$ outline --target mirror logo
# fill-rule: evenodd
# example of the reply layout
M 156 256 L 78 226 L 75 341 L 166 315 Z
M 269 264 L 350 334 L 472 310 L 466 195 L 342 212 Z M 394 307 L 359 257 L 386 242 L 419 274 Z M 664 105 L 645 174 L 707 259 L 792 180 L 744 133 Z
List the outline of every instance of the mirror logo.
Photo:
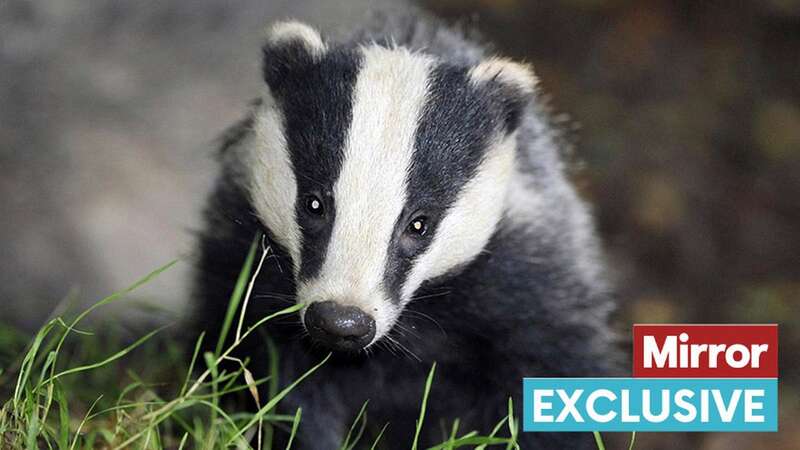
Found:
M 765 432 L 778 430 L 778 325 L 726 325 L 671 324 L 667 325 L 633 325 L 633 378 L 524 378 L 523 383 L 523 431 L 742 431 Z

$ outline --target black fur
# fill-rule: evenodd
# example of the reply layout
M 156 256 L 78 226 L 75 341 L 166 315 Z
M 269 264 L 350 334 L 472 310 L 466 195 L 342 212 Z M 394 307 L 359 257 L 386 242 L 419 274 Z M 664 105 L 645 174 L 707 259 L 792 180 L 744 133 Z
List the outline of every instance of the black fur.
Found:
M 481 91 L 467 83 L 464 63 L 439 66 L 432 89 L 434 101 L 426 107 L 417 136 L 417 153 L 410 176 L 409 214 L 433 204 L 446 209 L 482 159 L 486 140 L 499 127 L 518 128 L 520 166 L 538 176 L 530 181 L 539 187 L 548 206 L 541 222 L 522 224 L 515 220 L 505 219 L 483 253 L 458 271 L 424 284 L 389 335 L 397 344 L 384 339 L 368 355 L 336 356 L 295 390 L 281 405 L 282 411 L 291 413 L 299 406 L 304 407 L 297 448 L 337 449 L 360 406 L 369 399 L 369 442 L 386 422 L 390 422 L 380 448 L 409 448 L 427 374 L 434 361 L 438 364 L 422 438 L 422 447 L 443 441 L 453 419 L 461 418 L 461 429 L 487 432 L 505 415 L 508 397 L 514 397 L 518 419 L 521 415 L 521 378 L 528 376 L 601 376 L 614 371 L 613 335 L 606 324 L 611 302 L 602 279 L 588 273 L 585 264 L 593 264 L 593 241 L 579 239 L 589 225 L 573 220 L 584 211 L 564 178 L 554 138 L 542 135 L 542 110 L 509 92 Z M 256 219 L 246 192 L 240 187 L 240 161 L 223 157 L 222 173 L 205 210 L 206 227 L 200 241 L 196 290 L 198 326 L 210 333 L 205 342 L 213 342 L 248 247 L 255 235 L 265 234 L 274 254 L 266 263 L 256 283 L 247 321 L 252 322 L 292 303 L 294 287 L 289 256 Z M 298 177 L 299 192 L 329 190 L 340 166 L 342 135 L 349 112 L 348 93 L 359 61 L 346 50 L 333 50 L 329 66 L 309 65 L 293 46 L 290 50 L 267 49 L 264 54 L 280 63 L 278 69 L 265 68 L 265 77 L 284 108 L 294 170 L 312 175 Z M 291 382 L 325 356 L 300 337 L 302 328 L 297 317 L 286 317 L 265 327 L 280 352 L 281 386 Z M 521 448 L 592 448 L 591 433 L 521 434 Z M 239 355 L 249 358 L 254 372 L 265 374 L 268 356 L 261 336 L 247 341 Z M 303 248 L 301 277 L 310 275 L 325 255 L 317 248 Z M 413 46 L 419 33 L 429 33 L 431 25 L 421 22 L 397 34 L 396 42 Z M 387 269 L 401 278 L 408 269 L 398 262 Z M 244 141 L 247 129 L 228 134 Z M 299 125 L 310 121 L 323 124 L 312 129 Z M 300 58 L 302 70 L 292 66 L 292 58 Z M 308 92 L 311 84 L 320 90 Z
M 313 234 L 313 239 L 304 239 L 301 252 L 300 278 L 311 278 L 317 273 L 323 262 L 335 215 L 335 205 L 331 200 L 331 191 L 341 168 L 343 146 L 352 113 L 351 98 L 360 61 L 357 53 L 348 49 L 338 49 L 328 52 L 315 62 L 300 43 L 291 43 L 283 46 L 266 46 L 264 50 L 264 72 L 265 80 L 282 111 L 285 124 L 287 144 L 297 179 L 299 193 L 316 195 L 325 204 L 325 215 L 321 220 L 305 213 L 306 195 L 299 195 L 296 207 L 297 218 L 306 235 Z
M 413 264 L 415 258 L 426 250 L 438 228 L 439 222 L 445 215 L 467 181 L 471 179 L 484 157 L 490 142 L 500 128 L 505 126 L 504 117 L 507 103 L 493 92 L 493 87 L 477 86 L 468 79 L 468 67 L 442 63 L 434 69 L 431 77 L 427 103 L 424 107 L 416 134 L 414 154 L 410 171 L 407 178 L 408 190 L 404 214 L 399 217 L 390 247 L 384 281 L 390 293 L 398 294 Z M 417 215 L 424 215 L 428 220 L 428 238 L 414 248 L 411 254 L 398 242 L 407 224 Z M 520 111 L 525 103 L 519 102 Z

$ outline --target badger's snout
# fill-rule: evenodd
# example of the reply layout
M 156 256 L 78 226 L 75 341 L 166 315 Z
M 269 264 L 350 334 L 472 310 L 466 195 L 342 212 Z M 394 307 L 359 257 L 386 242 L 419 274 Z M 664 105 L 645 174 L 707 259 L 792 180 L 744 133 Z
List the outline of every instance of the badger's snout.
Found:
M 309 334 L 314 341 L 336 351 L 357 351 L 363 349 L 372 342 L 376 332 L 375 320 L 363 311 L 355 306 L 347 306 L 331 301 L 312 303 L 306 310 L 304 320 Z

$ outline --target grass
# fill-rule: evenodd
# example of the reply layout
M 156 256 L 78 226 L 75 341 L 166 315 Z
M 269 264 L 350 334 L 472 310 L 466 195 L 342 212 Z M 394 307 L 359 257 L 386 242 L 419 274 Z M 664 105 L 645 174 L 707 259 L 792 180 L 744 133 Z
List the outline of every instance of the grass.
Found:
M 212 352 L 201 352 L 204 335 L 198 335 L 190 361 L 185 361 L 187 353 L 174 339 L 158 335 L 164 328 L 153 329 L 127 345 L 124 338 L 108 332 L 96 333 L 80 328 L 86 317 L 100 308 L 120 300 L 174 265 L 174 261 L 154 271 L 128 287 L 101 300 L 71 319 L 61 316 L 48 320 L 32 338 L 24 339 L 20 333 L 0 324 L 0 449 L 153 449 L 272 448 L 272 437 L 277 427 L 290 432 L 289 448 L 302 428 L 302 410 L 298 409 L 292 414 L 278 414 L 278 404 L 301 383 L 314 382 L 308 378 L 329 359 L 329 355 L 303 375 L 281 388 L 277 380 L 278 351 L 268 340 L 270 374 L 258 380 L 248 369 L 248 361 L 234 358 L 233 353 L 243 340 L 279 316 L 296 313 L 303 305 L 295 305 L 263 318 L 251 326 L 246 326 L 243 313 L 235 317 L 240 305 L 246 309 L 254 280 L 270 248 L 262 247 L 260 260 L 251 276 L 259 245 L 254 240 L 238 280 L 221 327 L 222 333 Z M 461 433 L 456 419 L 450 431 L 434 449 L 442 450 L 466 447 L 481 449 L 488 447 L 517 449 L 518 424 L 509 399 L 508 414 L 486 435 L 473 431 Z M 364 403 L 339 449 L 380 448 L 381 438 L 390 424 L 376 424 L 377 438 L 370 442 L 364 441 L 369 405 Z M 435 363 L 421 391 L 422 399 L 414 436 L 409 436 L 409 448 L 417 450 L 435 372 Z M 222 399 L 230 394 L 252 396 L 258 410 L 247 412 L 231 408 Z M 269 398 L 260 398 L 258 386 L 266 385 Z

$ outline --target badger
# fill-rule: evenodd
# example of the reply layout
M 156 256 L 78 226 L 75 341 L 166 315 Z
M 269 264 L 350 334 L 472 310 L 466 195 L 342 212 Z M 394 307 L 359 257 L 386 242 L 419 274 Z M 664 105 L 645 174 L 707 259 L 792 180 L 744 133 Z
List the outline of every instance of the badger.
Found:
M 205 210 L 205 227 L 200 234 L 195 291 L 196 324 L 209 334 L 205 342 L 214 342 L 249 247 L 258 235 L 269 255 L 255 278 L 246 316 L 249 324 L 294 304 L 303 304 L 298 313 L 267 323 L 266 334 L 249 338 L 239 349 L 254 372 L 265 375 L 268 365 L 267 338 L 278 351 L 281 384 L 292 382 L 331 352 L 333 357 L 280 403 L 284 411 L 304 410 L 295 446 L 313 449 L 338 449 L 360 407 L 368 400 L 368 442 L 388 423 L 378 448 L 408 448 L 414 434 L 426 378 L 434 362 L 437 366 L 420 440 L 422 445 L 440 443 L 456 418 L 464 430 L 488 431 L 506 415 L 510 397 L 520 418 L 522 377 L 549 376 L 601 376 L 614 370 L 614 335 L 608 321 L 614 304 L 590 214 L 567 178 L 563 139 L 539 93 L 531 66 L 493 55 L 484 44 L 427 16 L 374 19 L 345 39 L 330 41 L 309 25 L 291 20 L 270 26 L 263 47 L 263 88 L 248 115 L 225 134 L 218 157 L 220 173 Z M 520 434 L 521 448 L 579 448 L 592 442 L 591 434 Z

